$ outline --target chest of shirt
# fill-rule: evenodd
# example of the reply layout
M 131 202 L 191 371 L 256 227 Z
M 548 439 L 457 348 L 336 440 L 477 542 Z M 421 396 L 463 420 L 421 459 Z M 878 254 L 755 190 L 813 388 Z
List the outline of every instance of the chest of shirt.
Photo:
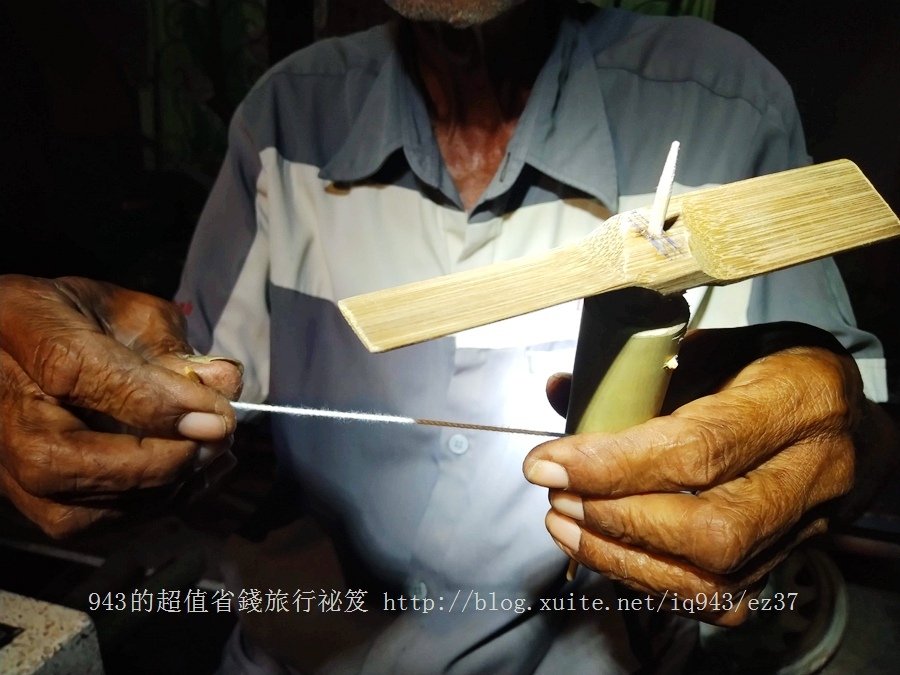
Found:
M 416 190 L 400 185 L 364 184 L 343 188 L 317 178 L 315 167 L 283 160 L 273 151 L 263 153 L 264 168 L 259 181 L 258 212 L 268 238 L 270 257 L 270 280 L 279 286 L 332 302 L 348 296 L 524 256 L 577 240 L 603 224 L 604 209 L 586 199 L 546 200 L 519 208 L 509 213 L 472 222 L 464 211 L 438 204 Z

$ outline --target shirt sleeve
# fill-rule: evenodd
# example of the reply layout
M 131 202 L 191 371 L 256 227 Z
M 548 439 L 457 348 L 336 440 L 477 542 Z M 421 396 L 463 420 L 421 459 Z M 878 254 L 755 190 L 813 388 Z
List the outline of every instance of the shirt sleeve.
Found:
M 240 360 L 244 365 L 243 400 L 260 401 L 267 396 L 269 375 L 269 316 L 267 298 L 269 255 L 267 230 L 265 178 L 258 150 L 240 106 L 230 125 L 228 150 L 219 174 L 201 215 L 190 246 L 176 299 L 187 316 L 189 340 L 198 352 L 222 355 Z
M 856 359 L 864 382 L 866 395 L 874 401 L 887 401 L 886 368 L 881 344 L 875 336 L 858 327 L 847 291 L 834 259 L 828 258 L 755 278 L 752 282 L 746 312 L 748 324 L 753 324 L 787 320 L 799 321 L 831 331 Z M 755 159 L 755 174 L 761 175 L 809 164 L 812 159 L 807 155 L 799 113 L 786 86 L 783 94 L 776 95 L 762 117 L 758 135 L 759 153 Z

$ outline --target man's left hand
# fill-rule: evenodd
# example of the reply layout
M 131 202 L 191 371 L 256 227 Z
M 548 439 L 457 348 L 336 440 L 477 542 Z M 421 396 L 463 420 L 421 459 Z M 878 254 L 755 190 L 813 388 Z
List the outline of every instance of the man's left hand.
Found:
M 660 597 L 719 599 L 702 618 L 727 626 L 742 622 L 748 614 L 748 600 L 761 591 L 766 575 L 798 543 L 826 529 L 837 499 L 851 492 L 865 454 L 857 431 L 873 405 L 864 399 L 859 373 L 852 358 L 820 347 L 792 347 L 751 361 L 713 393 L 685 403 L 670 413 L 618 433 L 573 435 L 538 446 L 526 458 L 524 468 L 528 480 L 551 489 L 546 526 L 557 543 L 570 557 L 635 589 Z M 683 401 L 691 383 L 691 365 L 701 372 L 715 361 L 705 357 L 702 348 L 683 350 L 678 384 L 673 378 L 672 396 Z

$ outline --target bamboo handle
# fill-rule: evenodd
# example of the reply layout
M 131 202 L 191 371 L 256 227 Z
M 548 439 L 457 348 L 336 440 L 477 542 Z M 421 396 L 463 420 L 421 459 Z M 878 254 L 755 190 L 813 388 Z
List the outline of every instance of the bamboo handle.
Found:
M 573 373 L 572 388 L 567 415 L 567 433 L 615 432 L 646 421 L 659 414 L 676 361 L 678 349 L 689 319 L 689 308 L 682 295 L 664 296 L 636 287 L 585 299 Z M 578 564 L 571 560 L 567 573 L 568 580 L 573 579 Z

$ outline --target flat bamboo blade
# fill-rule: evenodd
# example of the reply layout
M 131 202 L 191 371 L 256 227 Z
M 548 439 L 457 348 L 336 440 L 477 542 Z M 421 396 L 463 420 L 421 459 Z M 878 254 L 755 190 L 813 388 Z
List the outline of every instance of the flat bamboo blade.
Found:
M 552 249 L 540 255 L 514 259 L 475 269 L 352 297 L 339 302 L 340 309 L 368 350 L 378 352 L 431 339 L 558 304 L 584 296 L 586 289 L 600 292 L 629 286 L 633 283 L 622 271 L 622 238 L 611 225 L 573 245 Z
M 855 164 L 846 159 L 826 163 L 746 180 L 684 195 L 681 208 L 690 234 L 691 251 L 700 268 L 720 284 L 733 282 L 874 243 L 900 235 L 897 217 Z
M 726 284 L 900 235 L 900 222 L 852 161 L 840 160 L 674 196 L 668 210 L 671 224 L 665 235 L 674 248 L 663 256 L 629 224 L 647 225 L 642 212 L 630 212 L 613 217 L 581 241 L 540 254 L 349 298 L 339 302 L 340 309 L 366 347 L 376 353 L 443 336 L 572 300 L 634 285 L 665 293 L 674 293 L 705 284 Z

